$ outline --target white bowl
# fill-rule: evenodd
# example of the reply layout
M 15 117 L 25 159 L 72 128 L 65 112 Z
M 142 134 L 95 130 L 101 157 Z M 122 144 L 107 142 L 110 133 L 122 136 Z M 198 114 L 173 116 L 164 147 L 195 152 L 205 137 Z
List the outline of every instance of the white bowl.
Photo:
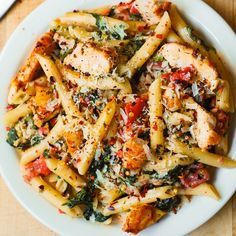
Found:
M 0 127 L 0 148 L 1 152 L 0 165 L 1 174 L 9 188 L 21 204 L 36 218 L 42 223 L 62 235 L 79 235 L 83 233 L 87 235 L 112 235 L 114 236 L 127 235 L 121 231 L 119 226 L 105 226 L 91 223 L 81 219 L 72 219 L 64 215 L 58 214 L 57 210 L 34 192 L 31 187 L 24 183 L 19 170 L 19 162 L 15 151 L 5 142 L 6 132 L 2 121 Z M 92 8 L 104 5 L 104 1 L 100 0 L 47 0 L 28 16 L 19 26 L 15 31 L 6 45 L 1 55 L 0 62 L 1 88 L 0 89 L 1 98 L 0 103 L 0 116 L 2 117 L 5 111 L 6 101 L 8 91 L 8 87 L 11 79 L 28 54 L 39 35 L 46 31 L 51 20 L 69 11 L 76 9 L 81 9 Z M 184 235 L 198 227 L 212 217 L 229 199 L 235 191 L 236 185 L 236 170 L 219 169 L 216 173 L 214 183 L 223 198 L 218 202 L 205 197 L 194 197 L 190 203 L 184 205 L 177 215 L 172 214 L 166 217 L 158 223 L 139 234 L 141 235 L 158 236 Z M 203 2 L 199 0 L 173 0 L 178 6 L 185 17 L 207 40 L 212 45 L 218 50 L 224 59 L 225 63 L 233 76 L 232 78 L 236 78 L 236 37 L 234 33 L 231 29 L 219 15 Z M 232 124 L 230 157 L 234 155 L 236 148 L 235 127 Z M 105 4 L 112 4 L 120 2 L 115 0 L 107 0 Z M 231 122 L 235 125 L 235 119 Z

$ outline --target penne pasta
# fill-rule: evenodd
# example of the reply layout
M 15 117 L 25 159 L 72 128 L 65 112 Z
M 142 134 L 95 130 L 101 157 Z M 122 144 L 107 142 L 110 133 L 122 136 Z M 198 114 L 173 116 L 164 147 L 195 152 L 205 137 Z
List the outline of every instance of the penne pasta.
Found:
M 72 217 L 81 217 L 82 215 L 82 210 L 77 206 L 76 206 L 72 209 L 71 209 L 66 205 L 65 204 L 67 201 L 68 200 L 64 197 L 57 191 L 53 188 L 40 177 L 34 177 L 30 182 L 31 186 L 44 198 L 47 200 L 53 205 L 63 212 Z
M 192 30 L 183 19 L 178 12 L 175 6 L 173 4 L 170 11 L 170 16 L 173 28 L 184 41 L 185 42 L 195 49 L 199 49 L 202 55 L 207 56 L 208 56 L 208 53 L 204 47 L 201 43 L 201 42 L 194 34 L 193 36 Z
M 20 154 L 21 159 L 20 161 L 21 165 L 25 165 L 33 161 L 41 155 L 42 155 L 45 149 L 49 149 L 49 143 L 53 143 L 57 141 L 63 134 L 65 127 L 63 123 L 63 121 L 61 117 L 59 117 L 56 124 L 52 129 L 46 138 L 43 140 L 38 144 L 26 150 L 21 152 L 21 156 Z
M 220 75 L 223 80 L 223 90 L 220 94 L 219 92 L 215 95 L 217 95 L 217 99 L 216 102 L 218 107 L 226 112 L 230 112 L 233 113 L 234 111 L 234 97 L 232 93 L 232 89 L 230 87 L 230 76 L 216 52 L 215 49 L 211 48 L 210 48 L 208 52 L 209 52 L 209 57 L 216 67 Z M 222 92 L 222 96 L 220 95 Z
M 4 116 L 4 122 L 7 127 L 11 127 L 13 125 L 21 118 L 26 116 L 31 113 L 32 113 L 32 111 L 30 107 L 29 103 L 25 103 L 18 106 L 12 110 L 7 112 Z
M 78 170 L 79 174 L 84 175 L 87 171 L 94 157 L 95 152 L 99 142 L 101 142 L 104 137 L 109 126 L 116 111 L 116 102 L 113 98 L 113 100 L 107 104 L 93 128 L 93 131 L 86 143 L 84 148 L 80 152 L 75 154 L 76 156 L 76 167 Z
M 80 191 L 82 186 L 85 186 L 85 184 L 84 180 L 69 167 L 64 161 L 51 157 L 52 158 L 47 158 L 46 161 L 47 167 L 54 173 L 59 176 L 72 186 L 77 192 Z
M 97 27 L 96 17 L 92 14 L 83 12 L 70 12 L 72 13 L 68 13 L 63 16 L 58 18 L 59 22 L 63 24 L 74 24 L 82 26 L 88 28 L 93 27 Z M 121 25 L 125 28 L 123 29 L 128 29 L 129 26 L 123 21 L 109 17 L 105 16 L 101 16 L 104 21 L 106 21 L 109 26 L 112 27 L 119 25 Z
M 167 43 L 184 43 L 184 41 L 172 30 L 170 30 L 169 34 L 168 34 L 166 39 Z
M 24 102 L 26 100 L 25 95 L 22 91 L 23 90 L 18 91 L 20 87 L 21 87 L 32 80 L 37 74 L 40 69 L 40 66 L 37 59 L 36 60 L 36 55 L 37 53 L 46 54 L 50 54 L 56 45 L 53 42 L 53 34 L 52 32 L 48 32 L 43 35 L 38 41 L 34 49 L 33 50 L 30 55 L 22 66 L 16 76 L 11 83 L 10 89 L 8 97 L 8 103 L 11 104 L 20 104 Z
M 132 76 L 136 73 L 138 69 L 142 67 L 145 62 L 149 59 L 156 50 L 160 44 L 166 37 L 167 36 L 171 26 L 171 22 L 169 16 L 167 12 L 165 12 L 154 32 L 154 36 L 150 36 L 143 45 L 127 63 L 126 65 L 121 68 L 120 73 L 121 75 L 126 74 L 128 78 L 132 78 Z
M 159 146 L 163 146 L 164 142 L 163 129 L 164 129 L 163 116 L 162 98 L 161 83 L 161 79 L 159 76 L 151 85 L 149 88 L 149 97 L 150 123 L 150 138 L 151 148 L 154 152 Z
M 165 187 L 160 187 L 149 190 L 147 192 L 144 197 L 142 197 L 130 196 L 119 199 L 112 203 L 104 209 L 103 214 L 106 216 L 111 215 L 129 210 L 130 208 L 131 207 L 140 204 L 151 203 L 156 202 L 157 198 L 162 199 L 167 199 L 173 197 L 177 194 L 177 189 L 173 189 L 173 187 L 171 186 L 163 186 Z
M 173 169 L 178 166 L 183 166 L 188 165 L 194 162 L 194 159 L 190 158 L 190 157 L 178 154 L 174 154 L 176 155 L 165 156 L 161 156 L 160 159 L 158 159 L 155 161 L 147 163 L 144 167 L 144 169 L 149 171 L 153 171 L 153 170 L 159 173 L 165 173 Z
M 230 112 L 234 111 L 233 97 L 229 81 L 229 76 L 215 50 L 205 45 L 170 2 L 151 0 L 135 0 L 108 7 L 89 10 L 77 10 L 68 13 L 52 21 L 50 31 L 42 37 L 11 83 L 8 99 L 7 111 L 4 118 L 7 133 L 6 142 L 15 149 L 20 158 L 20 165 L 24 180 L 61 212 L 73 217 L 81 217 L 105 224 L 123 222 L 122 231 L 136 234 L 155 223 L 170 211 L 176 213 L 184 199 L 180 196 L 204 196 L 219 200 L 220 196 L 215 187 L 207 182 L 213 181 L 208 166 L 223 168 L 236 168 L 236 161 L 227 157 L 228 149 L 228 136 L 230 124 Z
M 124 81 L 120 82 L 119 82 L 111 77 L 100 77 L 96 78 L 91 76 L 86 76 L 80 73 L 71 70 L 66 68 L 61 65 L 59 65 L 60 70 L 62 74 L 65 79 L 72 82 L 76 84 L 80 87 L 84 87 L 93 89 L 110 90 L 121 90 L 123 94 L 127 94 L 132 93 L 132 89 L 129 81 L 125 79 Z
M 183 195 L 200 196 L 206 196 L 212 198 L 216 200 L 220 200 L 220 196 L 216 188 L 212 185 L 207 183 L 204 183 L 194 188 L 181 189 L 178 194 Z
M 54 78 L 56 81 L 56 88 L 58 92 L 62 105 L 67 115 L 71 117 L 81 118 L 81 114 L 73 101 L 71 97 L 64 84 L 63 85 L 62 77 L 56 66 L 52 60 L 48 57 L 41 55 L 37 54 L 37 58 L 43 69 L 45 73 L 49 80 L 51 79 L 49 78 Z
M 181 141 L 173 140 L 170 144 L 168 148 L 172 151 L 176 153 L 180 153 L 181 154 L 186 155 L 202 163 L 212 166 L 222 168 L 235 168 L 236 166 L 236 161 L 224 156 L 209 152 L 201 150 L 200 148 L 194 147 L 190 147 L 186 144 L 179 142 Z

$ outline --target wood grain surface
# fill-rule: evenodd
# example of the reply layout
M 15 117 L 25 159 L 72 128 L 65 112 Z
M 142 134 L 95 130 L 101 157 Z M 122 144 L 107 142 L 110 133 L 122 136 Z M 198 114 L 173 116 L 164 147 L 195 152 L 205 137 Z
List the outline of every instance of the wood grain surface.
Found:
M 48 229 L 37 221 L 24 209 L 20 205 L 9 191 L 6 186 L 1 177 L 0 178 L 0 236 L 52 236 L 56 234 Z M 236 236 L 236 194 L 227 204 L 225 207 L 210 220 L 198 229 L 190 234 L 192 236 Z M 18 0 L 11 8 L 9 11 L 0 22 L 0 51 L 15 28 L 30 12 L 40 4 L 44 0 Z M 205 0 L 208 4 L 214 8 L 217 12 L 221 14 L 234 30 L 236 32 L 236 0 Z

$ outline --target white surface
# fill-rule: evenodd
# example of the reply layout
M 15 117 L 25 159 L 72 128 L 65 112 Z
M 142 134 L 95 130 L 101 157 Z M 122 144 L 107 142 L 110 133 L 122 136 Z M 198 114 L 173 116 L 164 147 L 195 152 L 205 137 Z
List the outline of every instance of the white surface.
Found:
M 0 163 L 0 167 L 1 173 L 11 191 L 24 207 L 41 222 L 62 235 L 82 235 L 82 233 L 89 235 L 104 236 L 109 235 L 116 236 L 125 235 L 121 230 L 119 226 L 104 226 L 97 224 L 90 223 L 80 219 L 72 219 L 64 215 L 58 214 L 57 210 L 34 192 L 28 185 L 24 183 L 19 170 L 19 162 L 14 150 L 5 143 L 5 137 L 6 133 L 1 121 L 0 128 L 0 148 L 1 152 Z M 0 67 L 1 83 L 0 92 L 1 96 L 0 105 L 0 116 L 2 117 L 5 111 L 7 91 L 11 79 L 26 56 L 39 35 L 48 29 L 48 25 L 51 20 L 69 10 L 95 7 L 103 5 L 105 1 L 99 0 L 47 0 L 29 16 L 16 30 L 8 42 L 2 53 L 0 60 Z M 183 208 L 179 211 L 177 215 L 171 215 L 162 220 L 157 224 L 142 232 L 140 235 L 157 236 L 176 236 L 186 234 L 201 225 L 215 214 L 229 199 L 235 191 L 236 183 L 236 170 L 230 170 L 222 169 L 217 171 L 214 182 L 222 197 L 221 201 L 217 202 L 211 199 L 203 197 L 197 197 L 192 200 L 190 204 L 185 204 Z M 228 25 L 210 8 L 205 4 L 199 0 L 174 0 L 188 20 L 207 38 L 209 42 L 219 50 L 223 56 L 227 65 L 236 79 L 236 68 L 234 67 L 236 59 L 236 39 L 235 35 Z M 231 136 L 232 144 L 230 152 L 231 157 L 235 152 L 236 148 L 235 127 L 232 127 L 233 131 Z M 107 0 L 105 4 L 120 2 L 115 0 Z
M 0 18 L 3 16 L 10 7 L 15 1 L 16 0 L 1 0 L 0 3 Z

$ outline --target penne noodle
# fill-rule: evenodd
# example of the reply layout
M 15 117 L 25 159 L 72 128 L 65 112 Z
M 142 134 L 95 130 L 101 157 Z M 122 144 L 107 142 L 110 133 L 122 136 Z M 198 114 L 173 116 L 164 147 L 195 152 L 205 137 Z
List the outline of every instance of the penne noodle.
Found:
M 58 18 L 59 22 L 63 24 L 74 24 L 88 28 L 95 27 L 97 27 L 96 16 L 95 18 L 93 14 L 82 12 L 70 12 L 61 17 Z M 113 18 L 105 16 L 100 16 L 109 26 L 110 27 L 114 27 L 118 25 L 121 25 L 125 28 L 123 29 L 128 29 L 129 25 L 123 21 Z
M 77 192 L 80 191 L 82 186 L 85 186 L 85 181 L 68 166 L 64 161 L 51 157 L 51 158 L 44 159 L 46 160 L 47 167 L 54 173 L 59 176 L 72 186 Z
M 116 111 L 116 101 L 113 99 L 112 101 L 108 103 L 100 115 L 100 116 L 97 121 L 93 128 L 93 131 L 86 143 L 84 148 L 78 153 L 75 153 L 76 156 L 77 157 L 73 158 L 77 160 L 76 167 L 78 170 L 79 174 L 84 175 L 87 171 L 94 157 L 95 152 L 98 145 L 106 135 L 106 132 L 111 122 Z
M 172 151 L 176 153 L 180 153 L 181 154 L 186 155 L 202 163 L 212 166 L 220 168 L 236 168 L 236 161 L 224 156 L 209 152 L 201 150 L 200 148 L 194 147 L 189 147 L 188 145 L 176 140 L 172 140 L 168 148 Z
M 20 69 L 16 76 L 11 83 L 10 89 L 8 97 L 8 103 L 11 104 L 20 104 L 25 101 L 26 98 L 22 92 L 18 91 L 20 87 L 21 87 L 32 80 L 37 74 L 40 69 L 40 66 L 36 57 L 37 52 L 38 53 L 43 54 L 47 54 L 47 55 L 51 53 L 55 46 L 53 40 L 53 33 L 51 32 L 47 32 L 39 39 L 35 47 L 28 58 L 27 59 Z
M 217 99 L 216 100 L 216 106 L 226 112 L 230 112 L 233 113 L 234 111 L 234 97 L 232 93 L 232 89 L 230 87 L 230 76 L 226 69 L 225 68 L 221 60 L 214 49 L 210 48 L 208 52 L 209 52 L 209 57 L 216 67 L 220 75 L 223 80 L 221 84 L 222 88 L 222 90 L 221 92 L 217 92 L 216 95 Z
M 71 117 L 81 118 L 81 116 L 82 116 L 77 107 L 73 101 L 71 97 L 64 84 L 63 85 L 62 77 L 56 66 L 52 60 L 49 57 L 37 54 L 37 58 L 43 69 L 48 79 L 53 78 L 56 80 L 56 89 L 58 93 L 63 107 L 67 115 Z
M 227 146 L 229 146 L 228 143 L 228 134 L 227 134 L 223 136 L 222 135 L 221 140 L 219 144 L 215 146 L 215 150 L 217 154 L 223 155 L 227 155 L 229 147 Z
M 49 143 L 55 143 L 63 134 L 65 127 L 65 126 L 61 117 L 59 117 L 57 122 L 50 132 L 47 137 L 38 144 L 30 148 L 25 151 L 22 151 L 20 156 L 21 158 L 20 163 L 22 164 L 20 165 L 25 165 L 33 161 L 41 155 L 43 154 L 44 150 L 50 148 Z
M 192 35 L 191 29 L 187 24 L 182 18 L 173 4 L 170 11 L 170 16 L 172 24 L 173 29 L 175 30 L 182 39 L 192 47 L 195 49 L 199 49 L 202 55 L 207 56 L 208 56 L 208 53 L 204 46 L 201 43 L 196 37 L 195 35 Z M 193 39 L 194 36 L 197 39 Z
M 132 78 L 132 76 L 136 73 L 138 69 L 142 67 L 145 62 L 150 58 L 159 46 L 162 41 L 166 38 L 171 27 L 171 22 L 169 16 L 167 12 L 165 12 L 159 23 L 156 28 L 154 34 L 155 32 L 154 36 L 150 36 L 143 45 L 127 63 L 126 65 L 120 68 L 120 74 L 124 75 L 125 74 L 128 78 Z
M 106 6 L 98 8 L 97 8 L 86 10 L 86 12 L 93 13 L 106 16 L 107 15 L 109 14 L 112 8 L 112 6 Z
M 149 190 L 147 192 L 144 197 L 140 196 L 142 197 L 130 196 L 121 198 L 112 203 L 104 209 L 103 214 L 106 216 L 111 215 L 129 210 L 131 207 L 140 204 L 151 203 L 156 202 L 157 198 L 162 199 L 167 199 L 176 196 L 178 191 L 171 186 L 163 186 L 165 187 L 160 187 Z
M 41 196 L 47 200 L 53 205 L 63 212 L 72 217 L 81 217 L 82 215 L 82 210 L 77 206 L 73 207 L 73 209 L 71 209 L 66 205 L 65 204 L 67 201 L 68 200 L 64 197 L 56 190 L 52 187 L 40 177 L 34 177 L 30 182 L 31 185 Z
M 233 112 L 234 108 L 231 106 L 231 102 L 232 96 L 230 98 L 230 95 L 232 95 L 230 91 L 230 87 L 229 82 L 225 80 L 221 80 L 219 86 L 218 84 L 219 89 L 216 93 L 216 107 L 217 107 L 222 110 L 226 112 Z
M 79 26 L 74 26 L 76 27 L 69 27 L 68 30 L 68 34 L 73 38 L 75 38 L 82 42 L 86 42 L 90 41 L 92 42 L 94 38 L 94 33 L 96 32 L 87 31 L 86 29 Z M 96 43 L 101 46 L 112 47 L 119 47 L 127 45 L 130 41 L 130 40 L 126 39 L 128 40 L 113 40 L 101 41 L 97 41 Z
M 180 189 L 178 193 L 178 194 L 183 195 L 200 196 L 206 196 L 212 198 L 216 200 L 220 200 L 220 196 L 216 188 L 212 185 L 207 183 L 204 183 L 194 188 Z
M 144 167 L 144 169 L 149 171 L 153 171 L 153 170 L 159 173 L 165 173 L 173 169 L 178 166 L 183 166 L 188 165 L 193 163 L 194 161 L 193 159 L 187 156 L 182 155 L 178 154 L 174 154 L 176 155 L 169 155 L 171 156 L 165 155 L 167 156 L 161 156 L 160 161 L 158 158 L 157 160 L 152 162 L 148 162 Z
M 169 34 L 168 34 L 166 39 L 167 43 L 184 43 L 184 41 L 172 30 L 170 30 Z
M 27 115 L 32 113 L 32 111 L 30 107 L 29 103 L 25 103 L 18 106 L 12 110 L 7 112 L 4 116 L 4 122 L 7 127 L 11 127 L 12 126 L 21 118 L 27 116 Z
M 80 87 L 84 87 L 93 89 L 110 90 L 122 90 L 123 93 L 126 94 L 132 93 L 132 91 L 130 83 L 128 80 L 124 80 L 124 82 L 119 82 L 111 77 L 98 77 L 98 78 L 90 76 L 86 76 L 81 73 L 76 72 L 65 67 L 59 64 L 58 69 L 59 67 L 62 74 L 65 79 L 72 82 L 76 84 Z
M 162 94 L 161 87 L 161 79 L 159 76 L 151 85 L 149 88 L 149 104 L 150 116 L 149 120 L 150 124 L 150 136 L 151 150 L 156 151 L 159 146 L 163 146 L 164 144 L 164 137 L 163 132 L 164 128 L 163 115 Z

